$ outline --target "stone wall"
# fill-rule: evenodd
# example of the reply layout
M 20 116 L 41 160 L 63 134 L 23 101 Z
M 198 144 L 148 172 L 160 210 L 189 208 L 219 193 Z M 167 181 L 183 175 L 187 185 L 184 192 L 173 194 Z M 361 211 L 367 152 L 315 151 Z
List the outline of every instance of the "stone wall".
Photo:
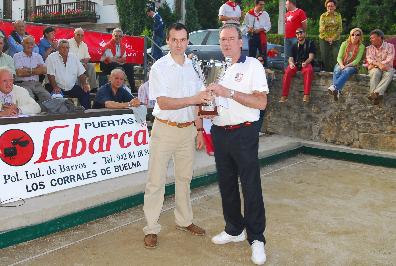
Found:
M 395 78 L 386 92 L 384 104 L 375 107 L 366 97 L 369 90 L 369 77 L 365 75 L 355 75 L 348 81 L 338 102 L 334 101 L 332 96 L 327 93 L 327 88 L 331 85 L 332 73 L 316 73 L 312 84 L 311 99 L 310 104 L 303 103 L 303 79 L 300 72 L 294 77 L 287 102 L 282 104 L 278 102 L 281 95 L 283 72 L 276 72 L 276 78 L 270 85 L 270 93 L 268 97 L 268 104 L 263 129 L 268 132 L 310 140 L 350 146 L 352 147 L 396 152 L 396 82 Z

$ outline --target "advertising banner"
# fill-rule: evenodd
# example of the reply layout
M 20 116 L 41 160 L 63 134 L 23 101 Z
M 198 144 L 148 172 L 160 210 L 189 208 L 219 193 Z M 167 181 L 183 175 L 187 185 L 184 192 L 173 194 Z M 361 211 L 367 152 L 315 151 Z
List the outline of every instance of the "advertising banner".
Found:
M 138 123 L 133 114 L 119 115 L 28 123 L 0 125 L 0 203 L 16 201 L 88 184 L 141 171 L 147 170 L 149 153 L 149 135 L 146 125 Z
M 84 37 L 83 41 L 87 44 L 92 62 L 99 62 L 102 54 L 103 54 L 105 45 L 113 36 L 109 33 L 105 33 L 86 30 L 84 32 Z M 126 48 L 126 57 L 127 63 L 140 64 L 144 63 L 144 37 L 128 36 L 125 35 L 122 40 L 122 44 L 124 44 Z M 47 25 L 31 23 L 26 23 L 26 32 L 34 37 L 37 44 L 38 44 L 43 35 L 43 30 L 49 26 L 55 28 L 55 37 L 57 40 L 64 39 L 70 39 L 74 37 L 74 28 L 68 27 L 64 27 L 57 25 Z M 7 37 L 8 37 L 11 32 L 14 28 L 11 22 L 0 20 L 0 28 L 5 32 Z

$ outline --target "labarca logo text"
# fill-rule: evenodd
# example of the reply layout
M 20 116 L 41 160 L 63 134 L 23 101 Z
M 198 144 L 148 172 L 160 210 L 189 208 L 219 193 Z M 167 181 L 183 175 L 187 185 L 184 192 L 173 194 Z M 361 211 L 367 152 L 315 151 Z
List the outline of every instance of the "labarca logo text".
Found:
M 104 135 L 99 135 L 88 138 L 80 137 L 80 124 L 75 124 L 74 127 L 72 139 L 70 141 L 69 139 L 57 141 L 51 145 L 51 137 L 62 135 L 60 132 L 71 126 L 69 125 L 55 126 L 49 127 L 45 130 L 41 152 L 39 159 L 34 163 L 40 163 L 65 159 L 70 158 L 78 157 L 83 155 L 87 152 L 91 154 L 106 152 L 110 151 L 115 145 L 119 145 L 120 148 L 125 149 L 133 145 L 139 146 L 148 144 L 147 130 L 143 129 L 136 131 L 137 132 L 128 131 L 121 133 L 111 133 Z

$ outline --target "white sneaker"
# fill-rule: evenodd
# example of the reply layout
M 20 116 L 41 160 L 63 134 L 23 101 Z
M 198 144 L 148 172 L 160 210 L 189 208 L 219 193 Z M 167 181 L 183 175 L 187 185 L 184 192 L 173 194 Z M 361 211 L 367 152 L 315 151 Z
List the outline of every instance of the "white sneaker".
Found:
M 332 85 L 328 87 L 328 91 L 330 95 L 333 95 L 334 90 L 335 92 L 335 87 L 336 86 Z
M 266 260 L 266 256 L 265 252 L 264 243 L 260 241 L 256 240 L 254 240 L 251 246 L 252 252 L 251 260 L 257 265 L 262 265 L 264 264 Z
M 226 244 L 232 242 L 240 242 L 246 240 L 246 236 L 244 230 L 240 235 L 236 236 L 233 236 L 228 234 L 224 231 L 219 234 L 213 237 L 211 240 L 214 244 Z

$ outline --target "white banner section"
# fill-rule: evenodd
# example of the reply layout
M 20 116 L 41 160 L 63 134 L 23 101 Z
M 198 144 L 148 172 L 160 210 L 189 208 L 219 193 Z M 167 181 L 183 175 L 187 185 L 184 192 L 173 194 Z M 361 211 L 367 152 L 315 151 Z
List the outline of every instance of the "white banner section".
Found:
M 16 201 L 96 182 L 141 171 L 147 170 L 149 153 L 149 135 L 146 125 L 137 123 L 133 114 L 119 115 L 51 121 L 25 123 L 21 124 L 0 125 L 0 203 Z

